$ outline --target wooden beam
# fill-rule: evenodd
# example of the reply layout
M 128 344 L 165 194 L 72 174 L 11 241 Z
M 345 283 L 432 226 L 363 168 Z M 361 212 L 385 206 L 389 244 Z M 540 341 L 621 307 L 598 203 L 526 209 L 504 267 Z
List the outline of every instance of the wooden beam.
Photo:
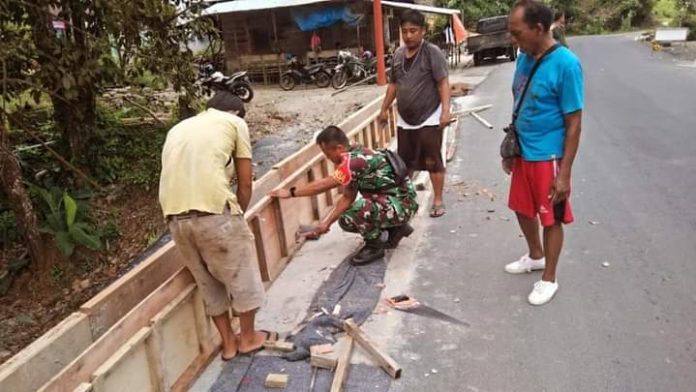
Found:
M 384 369 L 391 377 L 396 379 L 400 377 L 402 369 L 396 362 L 395 360 L 381 350 L 369 337 L 352 319 L 349 319 L 344 322 L 344 327 L 347 334 L 352 337 L 370 354 L 380 367 Z
M 352 353 L 353 345 L 353 339 L 349 334 L 345 339 L 345 345 L 343 350 L 338 360 L 338 361 L 331 386 L 330 392 L 341 392 L 343 384 L 346 380 L 350 364 L 350 358 Z

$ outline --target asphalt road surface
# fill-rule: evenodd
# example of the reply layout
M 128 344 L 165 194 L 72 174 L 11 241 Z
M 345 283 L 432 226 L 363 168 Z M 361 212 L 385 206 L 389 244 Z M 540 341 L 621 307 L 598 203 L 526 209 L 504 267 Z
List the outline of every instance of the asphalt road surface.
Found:
M 407 314 L 397 333 L 405 343 L 395 356 L 404 368 L 403 378 L 393 384 L 390 391 L 696 391 L 696 69 L 680 67 L 666 54 L 652 55 L 647 45 L 635 42 L 629 35 L 571 38 L 570 47 L 582 59 L 586 80 L 586 106 L 580 150 L 573 173 L 573 206 L 577 222 L 566 228 L 566 242 L 558 273 L 560 289 L 552 302 L 542 307 L 532 307 L 525 300 L 540 273 L 513 276 L 503 272 L 503 265 L 520 257 L 526 250 L 513 216 L 506 207 L 509 178 L 501 172 L 497 149 L 502 136 L 501 128 L 508 123 L 511 110 L 510 86 L 514 64 L 505 61 L 491 66 L 492 74 L 477 90 L 481 103 L 493 103 L 495 107 L 481 114 L 497 127 L 492 132 L 468 117 L 462 122 L 457 159 L 450 165 L 446 201 L 449 214 L 438 220 L 427 218 L 426 237 L 417 251 L 418 268 L 409 293 L 439 309 L 469 322 L 472 327 L 464 328 Z

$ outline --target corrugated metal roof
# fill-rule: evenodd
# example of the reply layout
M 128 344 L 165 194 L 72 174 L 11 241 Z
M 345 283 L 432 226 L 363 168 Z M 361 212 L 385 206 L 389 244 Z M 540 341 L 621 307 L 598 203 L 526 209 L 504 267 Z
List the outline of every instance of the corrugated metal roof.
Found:
M 333 0 L 237 0 L 233 1 L 228 1 L 215 4 L 203 11 L 203 15 L 212 15 L 228 13 L 253 11 L 278 8 L 291 7 L 330 2 Z M 422 5 L 418 4 L 402 3 L 390 1 L 382 1 L 383 6 L 399 8 L 412 9 L 427 13 L 445 14 L 447 15 L 460 14 L 460 10 Z
M 445 14 L 448 15 L 460 14 L 461 12 L 456 9 L 443 8 L 423 5 L 418 4 L 402 3 L 390 1 L 381 1 L 382 5 L 390 7 L 399 8 L 411 9 L 427 13 Z
M 234 1 L 228 1 L 215 4 L 203 11 L 203 15 L 212 15 L 228 13 L 253 11 L 278 8 L 290 7 L 314 4 L 319 3 L 328 2 L 332 0 L 238 0 Z

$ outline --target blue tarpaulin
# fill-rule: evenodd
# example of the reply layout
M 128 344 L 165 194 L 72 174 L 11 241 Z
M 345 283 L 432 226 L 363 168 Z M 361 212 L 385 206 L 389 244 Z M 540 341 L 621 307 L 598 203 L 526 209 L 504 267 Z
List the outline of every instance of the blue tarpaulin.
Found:
M 361 16 L 353 14 L 347 6 L 343 6 L 339 7 L 332 7 L 319 10 L 305 11 L 293 11 L 292 16 L 299 29 L 304 32 L 316 30 L 322 28 L 331 26 L 341 21 L 351 26 L 356 25 L 360 21 Z

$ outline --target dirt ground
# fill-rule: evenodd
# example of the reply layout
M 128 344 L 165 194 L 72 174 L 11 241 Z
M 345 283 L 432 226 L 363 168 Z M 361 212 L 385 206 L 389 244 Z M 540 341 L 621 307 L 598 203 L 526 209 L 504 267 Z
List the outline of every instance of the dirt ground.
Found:
M 108 244 L 106 252 L 96 253 L 82 252 L 68 261 L 60 253 L 55 252 L 55 268 L 47 273 L 48 279 L 40 282 L 33 279 L 31 271 L 26 270 L 17 276 L 9 293 L 0 298 L 0 363 L 5 361 L 55 325 L 89 299 L 132 267 L 132 260 L 165 232 L 165 226 L 158 204 L 157 187 L 151 189 L 113 189 L 108 198 L 95 201 L 95 209 L 102 215 L 115 217 L 121 236 Z M 353 88 L 332 97 L 336 90 L 301 86 L 292 91 L 283 91 L 277 86 L 257 86 L 254 99 L 247 107 L 247 119 L 254 147 L 255 173 L 258 178 L 275 163 L 311 141 L 313 134 L 328 125 L 337 123 L 381 95 L 384 89 L 371 85 Z M 170 93 L 158 93 L 157 101 L 170 100 Z
M 249 125 L 253 141 L 257 141 L 265 136 L 278 134 L 285 129 L 302 126 L 302 136 L 310 135 L 328 125 L 336 124 L 379 96 L 386 90 L 375 85 L 366 85 L 344 90 L 332 97 L 338 91 L 331 88 L 322 89 L 314 87 L 299 86 L 291 91 L 283 91 L 277 86 L 260 86 L 256 87 L 254 100 L 247 107 L 247 121 Z

